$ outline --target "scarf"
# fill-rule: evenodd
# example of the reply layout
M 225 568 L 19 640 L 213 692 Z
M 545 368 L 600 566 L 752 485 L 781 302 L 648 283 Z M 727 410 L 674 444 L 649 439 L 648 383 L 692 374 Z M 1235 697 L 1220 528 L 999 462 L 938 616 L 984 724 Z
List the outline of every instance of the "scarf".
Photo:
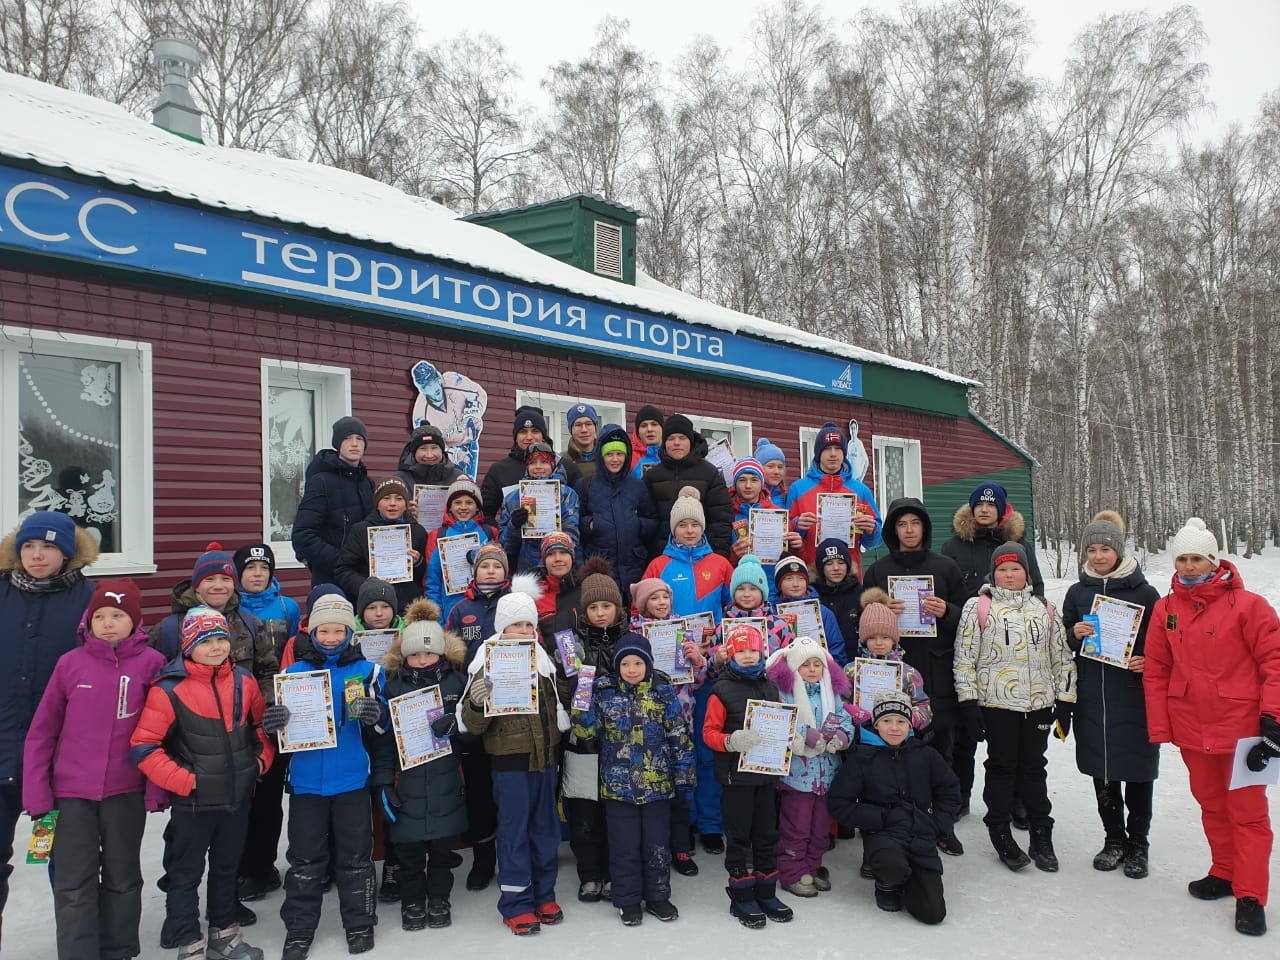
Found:
M 72 570 L 44 579 L 34 579 L 23 570 L 15 569 L 9 573 L 11 583 L 19 590 L 29 593 L 40 594 L 49 594 L 63 591 L 71 588 L 83 579 L 83 575 L 80 570 Z

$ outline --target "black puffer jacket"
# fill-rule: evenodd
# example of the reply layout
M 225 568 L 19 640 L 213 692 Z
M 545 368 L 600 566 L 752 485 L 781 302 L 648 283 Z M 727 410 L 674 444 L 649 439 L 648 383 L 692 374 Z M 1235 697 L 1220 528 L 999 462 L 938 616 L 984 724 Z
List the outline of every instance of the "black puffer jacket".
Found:
M 708 705 L 707 724 L 703 727 L 714 732 L 717 718 L 720 723 L 720 731 L 726 736 L 744 728 L 747 701 L 753 699 L 779 702 L 780 696 L 776 684 L 764 674 L 754 678 L 739 674 L 731 660 L 724 668 L 722 676 L 714 685 Z M 723 786 L 758 785 L 778 781 L 779 777 L 769 774 L 739 771 L 737 767 L 740 754 L 735 752 L 714 750 L 714 769 L 716 780 Z
M 936 841 L 951 834 L 961 801 L 959 781 L 940 754 L 912 736 L 900 748 L 862 743 L 849 751 L 828 792 L 828 810 L 840 826 L 864 830 L 864 852 L 867 857 L 880 849 L 899 849 L 905 852 L 913 868 L 943 872 Z
M 972 510 L 966 502 L 955 512 L 952 523 L 954 534 L 941 548 L 941 554 L 954 560 L 961 570 L 967 598 L 976 597 L 990 573 L 991 555 L 1004 542 L 1018 542 L 1025 548 L 1029 564 L 1028 582 L 1036 596 L 1044 599 L 1044 582 L 1037 563 L 1034 544 L 1025 542 L 1026 524 L 1021 512 L 1009 510 L 1001 525 L 989 528 L 977 527 Z
M 670 511 L 684 486 L 698 488 L 706 521 L 705 533 L 712 550 L 726 557 L 731 557 L 733 507 L 728 489 L 719 470 L 704 459 L 709 446 L 699 433 L 693 438 L 690 453 L 679 461 L 671 459 L 663 446 L 659 462 L 646 472 L 643 478 L 657 510 L 658 527 L 649 547 L 649 554 L 656 557 L 665 550 L 670 534 Z
M 309 566 L 312 586 L 332 582 L 342 546 L 350 527 L 368 515 L 373 509 L 373 486 L 363 462 L 353 467 L 341 459 L 336 450 L 328 449 L 319 452 L 307 467 L 305 489 L 294 520 L 292 543 L 297 557 Z
M 861 607 L 860 603 L 863 587 L 852 568 L 844 581 L 834 584 L 828 584 L 820 568 L 813 582 L 821 604 L 832 611 L 835 616 L 846 645 L 846 651 L 857 650 L 858 629 Z
M 428 535 L 423 527 L 406 516 L 396 521 L 386 521 L 375 512 L 350 527 L 342 549 L 332 582 L 341 588 L 353 605 L 357 602 L 359 591 L 369 576 L 368 530 L 370 526 L 391 525 L 409 525 L 412 548 L 419 553 L 418 560 L 413 564 L 411 581 L 393 584 L 398 602 L 397 613 L 402 613 L 410 603 L 424 595 L 424 582 L 428 558 L 426 552 Z
M 525 451 L 514 443 L 508 455 L 489 467 L 482 484 L 482 506 L 485 517 L 495 519 L 499 517 L 503 501 L 503 490 L 517 483 L 526 476 Z M 581 474 L 576 464 L 568 458 L 560 457 L 557 462 L 554 473 L 576 491 L 581 480 Z

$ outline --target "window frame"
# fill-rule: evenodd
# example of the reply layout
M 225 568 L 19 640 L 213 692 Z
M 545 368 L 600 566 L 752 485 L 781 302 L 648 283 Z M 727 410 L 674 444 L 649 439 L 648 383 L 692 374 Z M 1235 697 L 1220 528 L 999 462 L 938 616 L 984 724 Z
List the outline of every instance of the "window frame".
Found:
M 924 490 L 921 457 L 921 441 L 917 439 L 878 435 L 873 435 L 871 439 L 871 468 L 874 480 L 874 495 L 882 513 L 891 501 L 887 499 L 884 487 L 887 472 L 884 468 L 884 452 L 886 448 L 895 447 L 903 450 L 903 497 L 913 497 L 923 502 Z
M 706 439 L 704 430 L 708 428 L 730 433 L 735 461 L 754 455 L 753 421 L 686 414 L 696 430 Z M 739 442 L 745 435 L 745 442 L 740 446 Z
M 565 455 L 570 436 L 563 418 L 570 408 L 580 403 L 591 405 L 600 417 L 598 431 L 608 424 L 616 423 L 629 433 L 625 402 L 581 396 L 570 396 L 523 389 L 516 391 L 514 412 L 522 406 L 534 406 L 541 409 L 546 419 L 550 442 L 558 454 Z M 615 418 L 608 412 L 616 411 L 621 415 Z
M 308 363 L 263 356 L 260 361 L 261 396 L 260 427 L 262 450 L 261 472 L 262 480 L 262 541 L 270 546 L 275 556 L 277 569 L 301 569 L 304 565 L 295 555 L 291 540 L 281 541 L 270 540 L 270 466 L 268 417 L 269 413 L 269 392 L 272 387 L 297 387 L 315 391 L 313 411 L 315 426 L 312 456 L 329 446 L 328 426 L 341 417 L 351 415 L 351 370 L 346 367 Z
M 0 475 L 16 479 L 13 488 L 4 483 L 0 504 L 0 526 L 11 531 L 20 523 L 19 492 L 18 415 L 21 389 L 18 354 L 31 353 L 119 364 L 120 442 L 120 472 L 115 489 L 121 515 L 119 552 L 103 553 L 85 572 L 94 576 L 146 575 L 158 571 L 154 559 L 154 514 L 153 367 L 152 345 L 148 342 L 4 325 L 0 325 L 0 407 L 13 413 L 0 419 Z
M 798 430 L 798 446 L 800 453 L 800 466 L 798 476 L 803 478 L 812 462 L 817 436 L 821 427 L 812 427 L 800 426 Z

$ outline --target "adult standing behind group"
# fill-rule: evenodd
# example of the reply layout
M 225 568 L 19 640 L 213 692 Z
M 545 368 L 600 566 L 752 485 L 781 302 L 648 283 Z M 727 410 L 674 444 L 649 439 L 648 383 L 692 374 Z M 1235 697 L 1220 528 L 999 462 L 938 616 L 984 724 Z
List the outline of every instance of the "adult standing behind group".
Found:
M 82 571 L 98 558 L 98 548 L 90 533 L 76 526 L 69 514 L 40 510 L 27 517 L 0 545 L 0 655 L 6 668 L 0 672 L 0 918 L 7 898 L 15 829 L 23 808 L 22 791 L 23 745 L 33 717 L 59 657 L 77 645 L 77 629 L 95 590 Z
M 531 444 L 537 442 L 550 444 L 545 417 L 541 409 L 527 405 L 517 409 L 513 423 L 513 445 L 507 456 L 491 465 L 482 482 L 482 505 L 484 516 L 495 523 L 502 508 L 505 491 L 526 476 L 526 452 Z M 563 481 L 575 490 L 582 475 L 572 460 L 561 457 L 557 460 L 553 473 L 558 473 Z
M 686 415 L 676 414 L 664 419 L 663 442 L 659 462 L 644 473 L 643 479 L 649 490 L 658 514 L 658 527 L 650 548 L 650 555 L 659 556 L 666 547 L 671 532 L 670 517 L 672 508 L 684 487 L 691 486 L 699 490 L 701 507 L 705 517 L 705 534 L 712 551 L 727 558 L 731 555 L 733 508 L 728 488 L 720 471 L 705 459 L 708 448 L 706 441 L 694 428 L 691 420 Z
M 312 587 L 333 582 L 342 546 L 350 527 L 365 518 L 373 510 L 373 485 L 363 462 L 368 440 L 366 427 L 358 418 L 347 416 L 336 420 L 332 432 L 332 448 L 318 452 L 306 469 L 304 493 L 294 520 L 292 542 L 297 558 L 306 563 L 310 571 Z

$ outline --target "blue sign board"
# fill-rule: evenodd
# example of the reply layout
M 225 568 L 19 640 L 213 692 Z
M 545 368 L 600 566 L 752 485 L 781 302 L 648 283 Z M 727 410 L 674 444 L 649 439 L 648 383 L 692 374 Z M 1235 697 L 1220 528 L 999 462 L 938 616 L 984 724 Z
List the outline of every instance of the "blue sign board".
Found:
M 15 248 L 400 316 L 466 332 L 484 332 L 597 353 L 611 359 L 623 357 L 681 369 L 744 377 L 760 383 L 852 397 L 862 396 L 861 365 L 851 361 L 505 280 L 406 255 L 382 252 L 158 199 L 144 198 L 0 165 L 0 248 Z

